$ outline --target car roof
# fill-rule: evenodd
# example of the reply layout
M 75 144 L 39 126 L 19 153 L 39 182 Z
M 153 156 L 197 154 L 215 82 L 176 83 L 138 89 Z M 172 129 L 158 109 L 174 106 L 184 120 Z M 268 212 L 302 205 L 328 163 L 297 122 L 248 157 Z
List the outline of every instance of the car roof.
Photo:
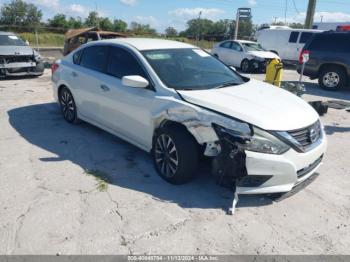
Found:
M 233 40 L 239 43 L 257 43 L 257 42 L 245 40 Z
M 160 39 L 138 38 L 117 38 L 119 39 L 115 39 L 101 40 L 101 42 L 107 43 L 122 44 L 132 46 L 140 51 L 148 50 L 169 49 L 174 49 L 195 48 L 199 48 L 189 44 L 176 41 L 166 40 Z
M 14 35 L 14 33 L 10 32 L 0 31 L 0 35 Z

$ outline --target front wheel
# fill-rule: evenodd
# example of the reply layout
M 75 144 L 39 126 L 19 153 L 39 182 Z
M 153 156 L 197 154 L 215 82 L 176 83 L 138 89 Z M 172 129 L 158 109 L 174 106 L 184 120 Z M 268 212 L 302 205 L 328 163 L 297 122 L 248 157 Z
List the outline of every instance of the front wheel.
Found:
M 346 85 L 347 79 L 346 74 L 343 69 L 337 66 L 327 66 L 321 70 L 319 77 L 319 84 L 322 88 L 327 90 L 336 91 L 342 88 Z
M 245 73 L 249 72 L 250 68 L 250 63 L 248 59 L 244 59 L 241 64 L 241 70 Z
M 189 181 L 194 177 L 198 164 L 198 150 L 196 142 L 186 129 L 179 127 L 170 127 L 166 128 L 161 128 L 157 133 L 154 139 L 153 152 L 153 158 L 156 170 L 161 177 L 169 183 L 178 185 L 183 184 Z

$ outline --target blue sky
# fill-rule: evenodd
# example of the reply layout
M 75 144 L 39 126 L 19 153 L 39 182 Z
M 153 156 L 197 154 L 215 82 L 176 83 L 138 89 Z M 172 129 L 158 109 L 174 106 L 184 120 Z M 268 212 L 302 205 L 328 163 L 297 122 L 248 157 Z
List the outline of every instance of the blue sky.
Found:
M 186 21 L 192 18 L 197 17 L 199 12 L 202 11 L 202 17 L 214 20 L 230 18 L 234 18 L 237 7 L 252 7 L 253 22 L 256 24 L 269 23 L 275 20 L 280 21 L 285 21 L 286 1 L 287 3 L 287 12 L 286 18 L 287 22 L 303 22 L 308 2 L 307 0 L 200 0 L 25 0 L 39 6 L 43 12 L 45 20 L 56 13 L 64 13 L 70 16 L 77 16 L 86 17 L 89 11 L 96 10 L 103 16 L 114 18 L 122 19 L 128 22 L 135 21 L 143 23 L 147 23 L 161 32 L 168 26 L 172 26 L 179 30 L 185 29 Z M 321 16 L 324 22 L 350 22 L 350 0 L 317 0 L 317 8 L 315 18 L 315 22 L 321 21 Z M 10 0 L 0 0 L 0 5 Z

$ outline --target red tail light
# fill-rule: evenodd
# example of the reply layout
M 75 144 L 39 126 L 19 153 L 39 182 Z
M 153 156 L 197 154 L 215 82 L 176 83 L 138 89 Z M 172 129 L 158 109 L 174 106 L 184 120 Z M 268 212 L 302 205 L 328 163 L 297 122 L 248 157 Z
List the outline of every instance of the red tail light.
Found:
M 55 63 L 53 63 L 51 67 L 52 74 L 59 68 L 59 64 Z
M 303 64 L 303 55 L 310 55 L 310 51 L 308 50 L 303 50 L 300 52 L 299 59 L 299 64 Z

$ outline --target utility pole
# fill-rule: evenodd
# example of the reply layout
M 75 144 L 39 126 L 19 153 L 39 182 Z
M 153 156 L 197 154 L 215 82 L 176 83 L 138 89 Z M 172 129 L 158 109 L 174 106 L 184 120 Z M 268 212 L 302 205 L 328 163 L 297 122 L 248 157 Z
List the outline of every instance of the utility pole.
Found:
M 201 19 L 202 11 L 199 12 L 198 21 L 197 36 L 197 46 L 199 45 L 200 35 L 201 27 L 200 23 Z
M 313 25 L 314 17 L 316 6 L 316 1 L 318 0 L 309 0 L 307 12 L 305 23 L 305 28 L 307 29 L 311 29 Z
M 239 24 L 240 13 L 238 8 L 236 16 L 235 29 L 234 36 L 234 40 L 237 40 L 238 36 Z

